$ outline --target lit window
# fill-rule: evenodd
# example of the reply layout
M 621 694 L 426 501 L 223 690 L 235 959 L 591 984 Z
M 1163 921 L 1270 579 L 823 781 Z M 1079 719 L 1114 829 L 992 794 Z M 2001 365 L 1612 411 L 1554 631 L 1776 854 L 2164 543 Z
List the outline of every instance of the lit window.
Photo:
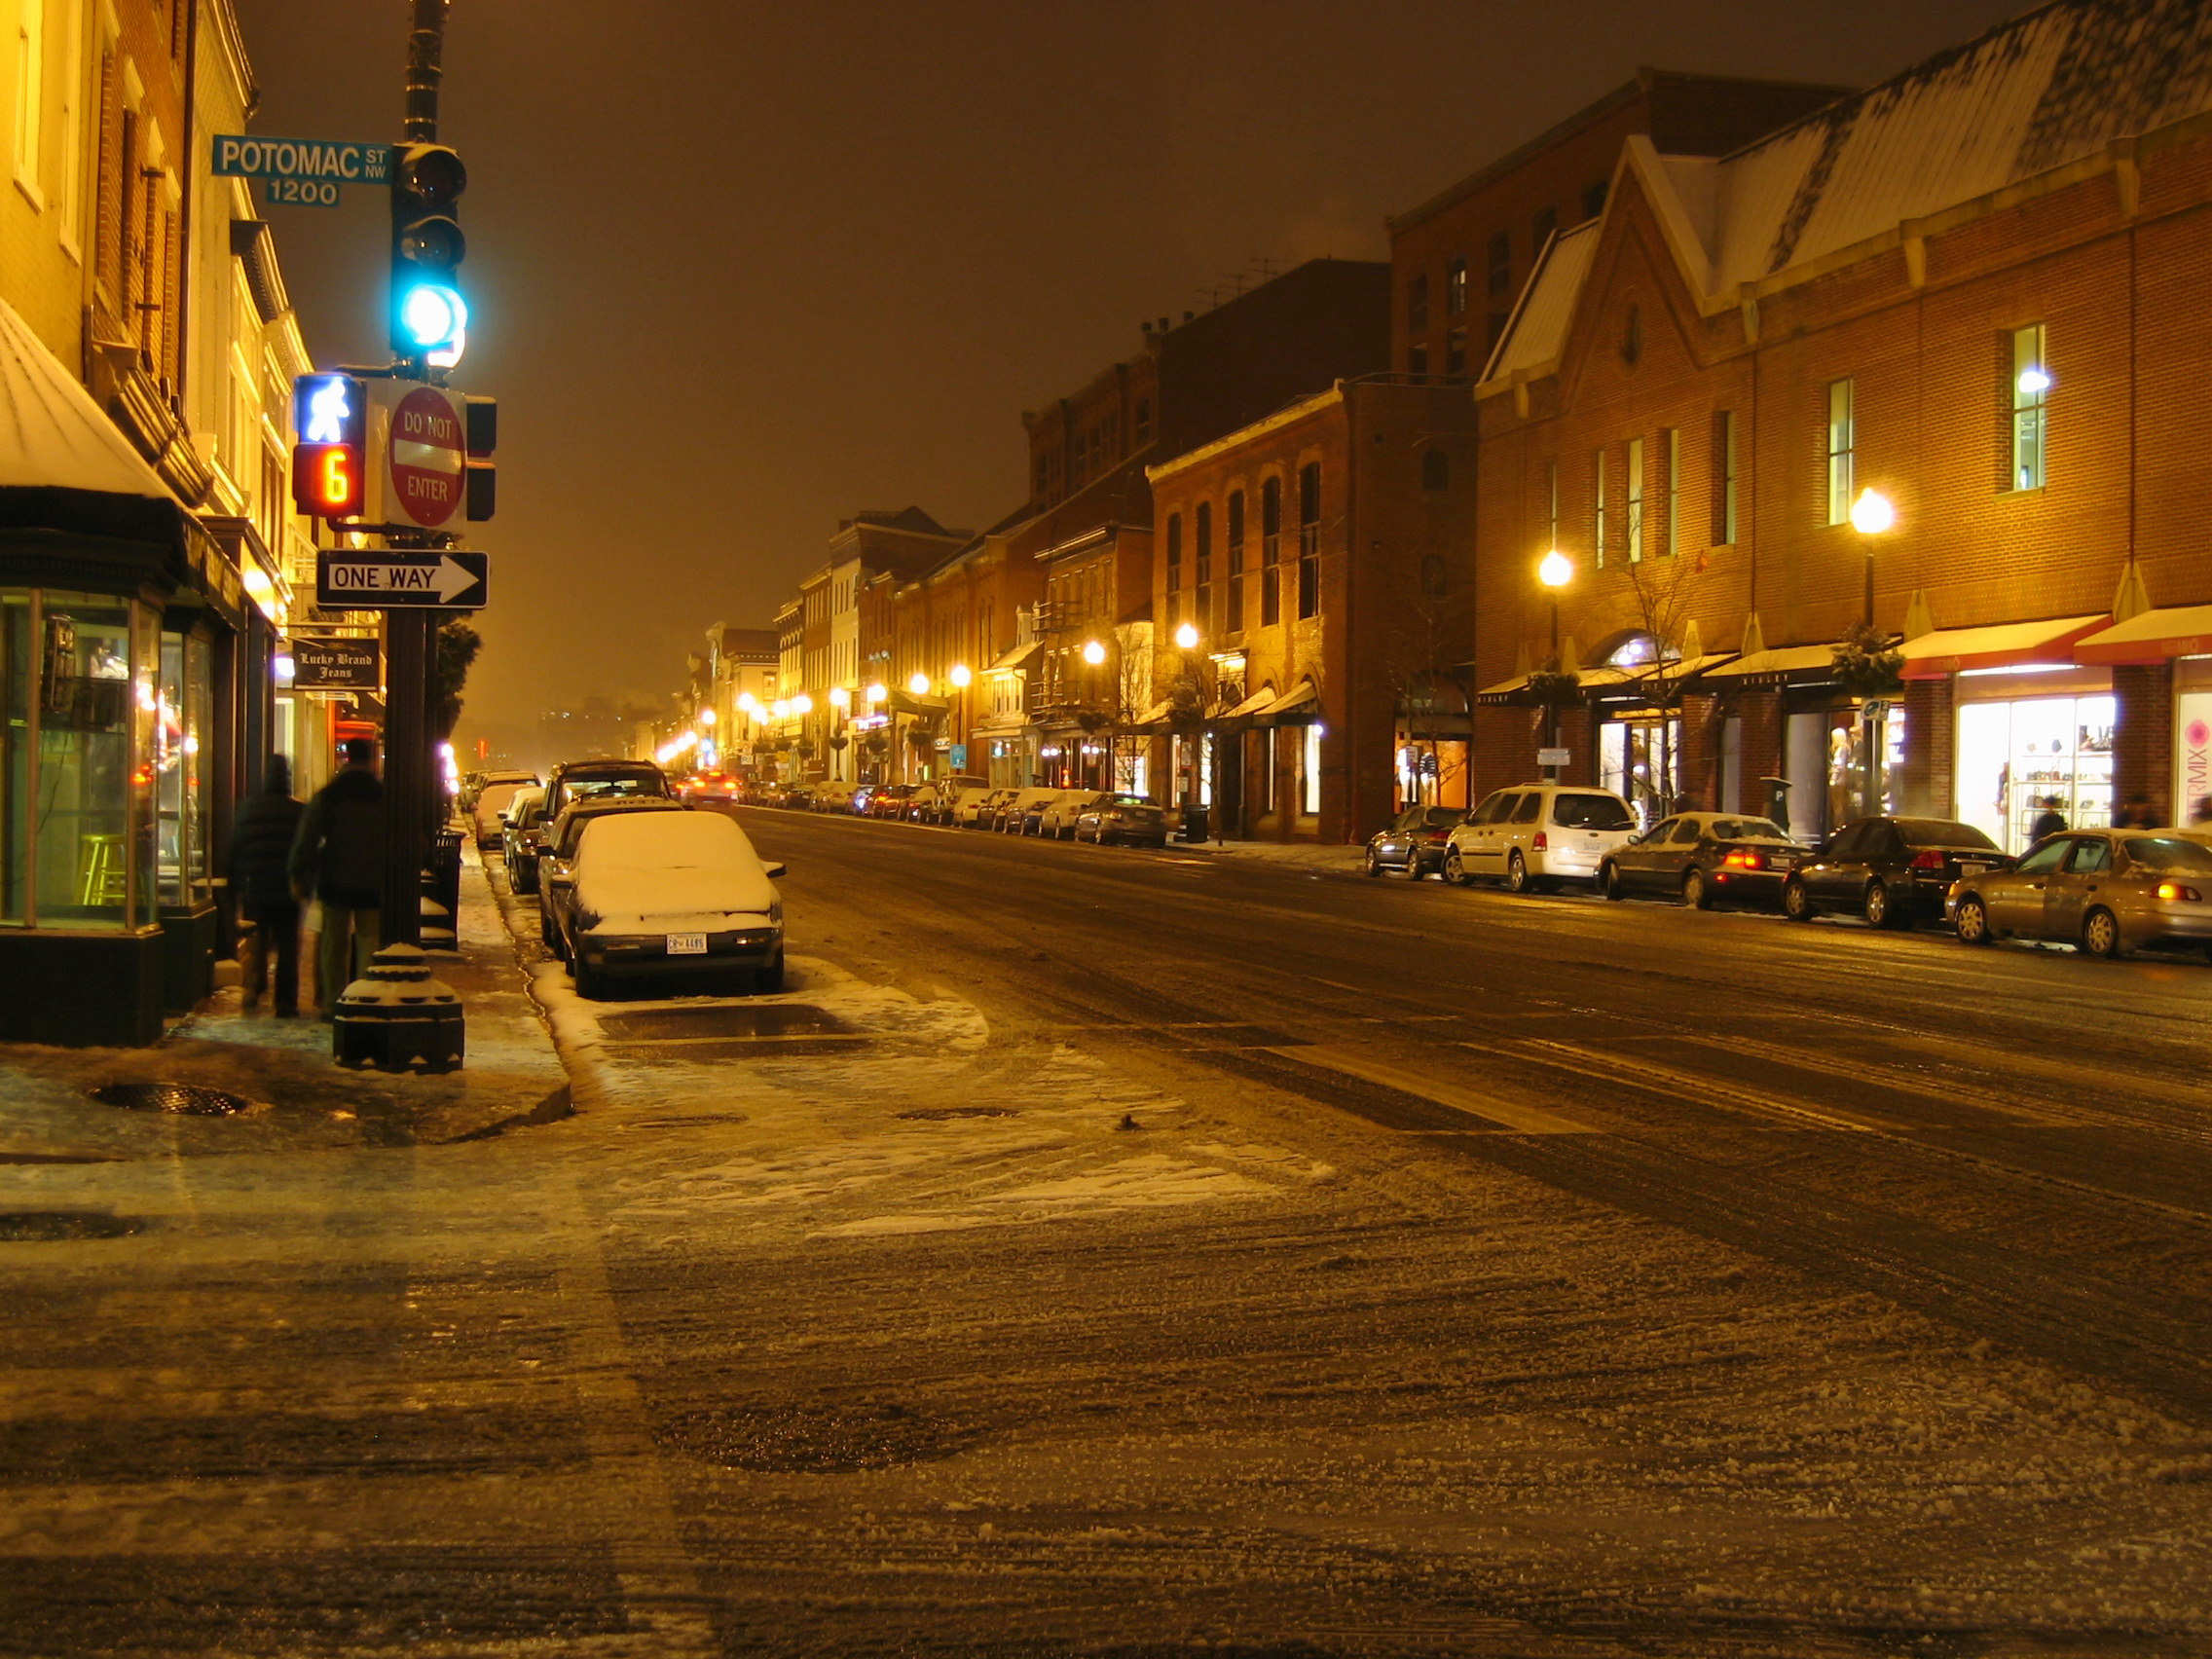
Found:
M 1854 495 L 1855 451 L 1854 383 L 1849 379 L 1832 382 L 1828 387 L 1825 448 L 1827 486 L 1827 524 L 1838 525 L 1848 522 Z
M 1668 428 L 1663 433 L 1663 452 L 1665 502 L 1664 541 L 1660 550 L 1663 555 L 1674 555 L 1679 544 L 1679 522 L 1680 432 L 1676 428 Z
M 1320 556 L 1319 541 L 1320 520 L 1320 468 L 1318 463 L 1309 463 L 1302 467 L 1299 476 L 1299 507 L 1298 615 L 1302 619 L 1317 616 L 1320 606 Z
M 1605 451 L 1602 448 L 1594 453 L 1593 522 L 1593 551 L 1595 568 L 1602 568 L 1605 565 L 1607 534 L 1607 471 Z
M 1463 257 L 1450 262 L 1447 269 L 1447 315 L 1464 314 L 1467 305 L 1467 262 Z
M 1736 418 L 1732 409 L 1715 412 L 1713 428 L 1713 513 L 1712 541 L 1718 546 L 1733 545 L 1737 538 L 1737 511 L 1738 490 L 1736 447 Z
M 2046 482 L 2046 400 L 2053 383 L 2045 360 L 2045 327 L 2039 324 L 2013 331 L 2011 339 L 2011 368 L 2010 379 L 2012 422 L 2011 488 L 2023 491 L 2041 489 Z
M 1630 439 L 1627 447 L 1626 495 L 1625 526 L 1628 563 L 1640 563 L 1643 557 L 1642 535 L 1643 477 L 1644 451 L 1642 438 Z
M 1324 732 L 1319 722 L 1304 726 L 1301 759 L 1301 812 L 1309 816 L 1319 814 L 1321 802 L 1321 749 Z

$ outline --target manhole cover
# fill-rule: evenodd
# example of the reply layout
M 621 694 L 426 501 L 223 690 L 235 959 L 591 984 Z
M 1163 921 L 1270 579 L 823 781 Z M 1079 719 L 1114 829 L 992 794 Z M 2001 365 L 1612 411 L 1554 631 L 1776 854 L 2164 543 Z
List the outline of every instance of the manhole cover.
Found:
M 0 1241 L 50 1241 L 126 1236 L 138 1231 L 140 1224 L 135 1220 L 103 1213 L 62 1211 L 58 1212 L 0 1212 Z
M 874 1407 L 737 1407 L 702 1409 L 666 1419 L 659 1434 L 662 1442 L 692 1456 L 726 1467 L 766 1472 L 837 1473 L 885 1468 L 949 1456 L 962 1449 L 961 1437 L 902 1406 Z
M 212 1117 L 238 1115 L 254 1111 L 254 1102 L 212 1088 L 170 1083 L 117 1083 L 91 1089 L 91 1097 L 104 1104 L 127 1109 Z
M 913 1121 L 944 1121 L 958 1119 L 990 1118 L 1008 1118 L 1019 1115 L 1015 1109 L 985 1106 L 967 1106 L 913 1109 L 896 1114 L 899 1119 Z

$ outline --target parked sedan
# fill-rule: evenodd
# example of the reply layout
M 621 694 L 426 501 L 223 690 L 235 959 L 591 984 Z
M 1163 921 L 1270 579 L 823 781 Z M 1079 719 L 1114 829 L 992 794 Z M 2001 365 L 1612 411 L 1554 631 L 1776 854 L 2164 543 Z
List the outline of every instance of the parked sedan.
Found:
M 975 828 L 979 814 L 985 811 L 992 798 L 1002 793 L 986 785 L 969 784 L 959 788 L 948 806 L 945 822 L 956 827 Z
M 1074 817 L 1073 838 L 1102 845 L 1110 843 L 1165 848 L 1169 826 L 1163 809 L 1143 795 L 1111 793 L 1091 795 Z
M 1032 787 L 1015 792 L 1000 808 L 993 827 L 1004 832 L 1019 835 L 1031 833 L 1045 806 L 1062 793 L 1057 788 Z
M 856 803 L 856 809 L 870 817 L 882 819 L 897 819 L 903 816 L 905 805 L 915 793 L 915 785 L 894 784 L 877 787 L 866 798 L 865 806 Z
M 1597 885 L 1605 898 L 1616 901 L 1633 895 L 1676 897 L 1687 907 L 1703 909 L 1720 903 L 1751 903 L 1770 906 L 1777 903 L 1788 876 L 1810 852 L 1770 820 L 1726 813 L 1689 812 L 1666 819 L 1612 852 L 1601 867 Z
M 513 797 L 503 815 L 502 849 L 511 889 L 519 895 L 537 892 L 537 861 L 548 823 L 545 808 L 545 793 L 542 788 L 525 789 Z
M 609 978 L 670 976 L 731 969 L 751 971 L 756 991 L 781 991 L 784 981 L 783 908 L 769 877 L 784 874 L 784 866 L 761 861 L 734 818 L 715 813 L 647 814 L 605 818 L 587 827 L 566 878 L 571 887 L 569 937 L 576 990 L 587 998 L 601 993 Z
M 1414 805 L 1404 810 L 1396 821 L 1372 836 L 1365 853 L 1365 872 L 1371 877 L 1377 877 L 1392 869 L 1416 881 L 1432 872 L 1442 874 L 1451 831 L 1467 819 L 1466 810 L 1455 807 Z
M 2086 954 L 2109 959 L 2138 948 L 2163 946 L 2212 949 L 2212 847 L 2170 831 L 2090 830 L 2057 834 L 2038 844 L 2009 870 L 1992 870 L 1961 878 L 1948 897 L 1947 909 L 1958 939 L 1978 946 L 2004 937 L 2072 943 Z
M 575 801 L 551 824 L 540 859 L 540 937 L 545 945 L 566 960 L 571 954 L 567 927 L 574 857 L 586 825 L 602 817 L 653 812 L 690 812 L 682 802 L 658 797 L 608 796 Z
M 1823 910 L 1856 912 L 1876 928 L 1907 926 L 1941 917 L 1951 886 L 1961 878 L 2010 867 L 2011 863 L 1979 829 L 1965 824 L 1927 818 L 1868 817 L 1849 824 L 1787 877 L 1782 894 L 1783 913 L 1794 921 L 1808 921 Z
M 502 812 L 522 790 L 538 788 L 538 781 L 533 774 L 490 780 L 479 789 L 472 809 L 472 830 L 479 849 L 499 845 L 503 834 Z
M 1019 792 L 1012 787 L 997 787 L 984 792 L 981 795 L 974 798 L 964 797 L 956 815 L 957 822 L 963 827 L 989 830 L 996 828 L 1001 813 Z

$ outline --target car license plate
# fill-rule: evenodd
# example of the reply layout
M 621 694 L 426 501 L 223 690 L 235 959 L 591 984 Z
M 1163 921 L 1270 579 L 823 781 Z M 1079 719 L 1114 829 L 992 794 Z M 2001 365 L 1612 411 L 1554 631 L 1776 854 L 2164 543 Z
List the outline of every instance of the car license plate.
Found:
M 1987 864 L 1962 862 L 1958 867 L 1962 877 L 1976 875 L 1983 873 L 1990 867 Z
M 707 950 L 707 935 L 700 933 L 671 934 L 666 936 L 665 949 L 668 955 L 686 954 L 705 954 Z

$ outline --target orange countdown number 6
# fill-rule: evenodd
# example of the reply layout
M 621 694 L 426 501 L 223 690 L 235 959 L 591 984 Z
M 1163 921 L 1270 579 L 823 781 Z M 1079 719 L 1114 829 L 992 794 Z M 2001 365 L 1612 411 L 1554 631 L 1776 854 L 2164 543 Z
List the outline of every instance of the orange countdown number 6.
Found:
M 352 471 L 352 451 L 343 446 L 331 446 L 325 450 L 320 460 L 320 496 L 325 504 L 334 509 L 346 506 L 354 499 L 354 479 Z

